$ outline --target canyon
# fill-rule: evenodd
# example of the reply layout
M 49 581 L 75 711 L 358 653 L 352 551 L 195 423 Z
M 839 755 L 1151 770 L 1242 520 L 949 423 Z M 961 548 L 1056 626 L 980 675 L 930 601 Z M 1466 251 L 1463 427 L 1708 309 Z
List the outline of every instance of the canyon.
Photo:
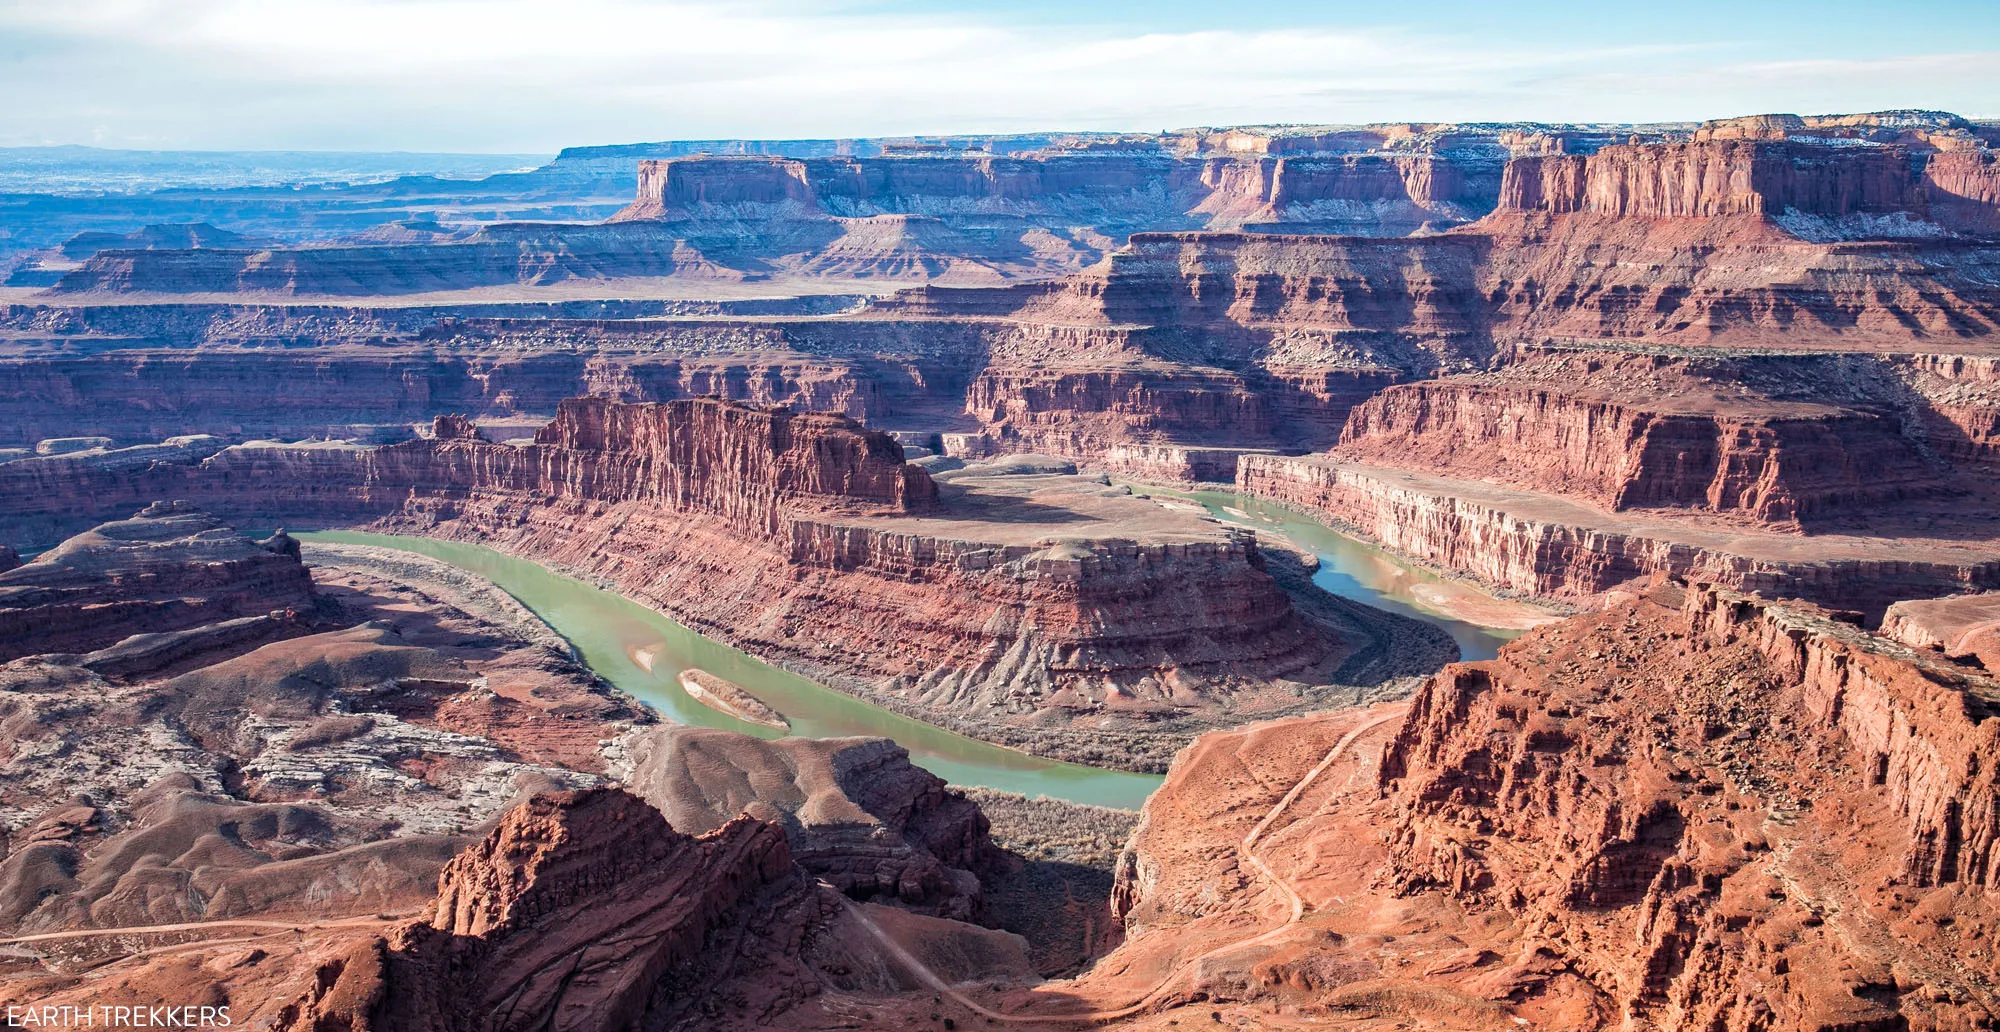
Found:
M 518 1027 L 509 1021 L 599 1021 L 669 1013 L 694 1022 L 755 997 L 779 1013 L 828 992 L 896 996 L 906 976 L 848 948 L 853 920 L 898 923 L 904 940 L 973 977 L 1033 978 L 1029 946 L 1001 925 L 1023 922 L 1059 942 L 1106 913 L 1111 873 L 1081 880 L 1064 865 L 994 845 L 980 808 L 881 738 L 762 742 L 739 733 L 673 727 L 576 664 L 566 643 L 507 595 L 444 564 L 385 549 L 300 543 L 279 534 L 261 545 L 183 504 L 95 529 L 14 569 L 8 609 L 50 605 L 53 588 L 153 583 L 181 597 L 177 631 L 152 607 L 110 607 L 86 628 L 31 621 L 6 639 L 25 653 L 0 665 L 7 762 L 0 770 L 0 804 L 10 825 L 0 866 L 0 1000 L 22 1013 L 46 1006 L 169 1007 L 270 1027 Z M 1010 902 L 1049 883 L 1074 889 L 1055 918 Z M 285 620 L 246 631 L 234 608 L 286 602 Z M 791 993 L 773 998 L 775 964 L 789 974 Z
M 429 437 L 385 446 L 243 444 L 189 464 L 155 463 L 139 473 L 120 468 L 83 493 L 37 492 L 43 511 L 16 514 L 16 529 L 38 528 L 125 507 L 137 496 L 171 497 L 234 518 L 271 518 L 292 526 L 369 522 L 382 529 L 485 544 L 607 581 L 685 622 L 881 706 L 1033 752 L 1129 769 L 1160 769 L 1195 730 L 1386 690 L 1450 657 L 1452 646 L 1423 625 L 1323 596 L 1299 603 L 1276 581 L 1252 535 L 1217 526 L 1091 477 L 993 462 L 932 474 L 903 460 L 901 445 L 840 416 L 796 414 L 710 399 L 634 404 L 584 398 L 565 401 L 529 444 L 490 443 L 465 417 L 438 417 Z
M 1287 126 L 894 140 L 693 141 L 570 150 L 540 169 L 494 177 L 26 204 L 0 313 L 0 811 L 0 1003 L 196 1000 L 273 1028 L 1347 1027 L 1801 1030 L 1988 1027 L 1995 1018 L 1992 756 L 2000 633 L 2000 127 L 1934 111 L 1634 125 Z M 948 784 L 913 743 L 830 737 L 729 671 L 674 658 L 655 679 L 716 700 L 687 726 L 604 678 L 621 661 L 652 675 L 654 653 L 592 659 L 492 581 L 394 541 L 474 545 L 613 592 L 774 671 L 986 744 L 1166 780 L 1137 815 Z M 1366 604 L 1300 527 L 1354 538 L 1428 587 Z M 1446 614 L 1452 596 L 1502 634 L 1468 663 Z M 446 202 L 493 215 L 440 220 Z

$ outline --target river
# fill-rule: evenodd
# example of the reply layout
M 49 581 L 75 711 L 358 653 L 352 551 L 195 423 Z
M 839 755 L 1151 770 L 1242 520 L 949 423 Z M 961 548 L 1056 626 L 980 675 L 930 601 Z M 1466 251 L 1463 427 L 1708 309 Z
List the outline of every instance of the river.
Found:
M 794 734 L 811 737 L 888 736 L 907 748 L 915 762 L 953 784 L 989 788 L 1133 810 L 1164 780 L 1159 776 L 1106 770 L 1040 758 L 983 742 L 876 707 L 704 637 L 644 605 L 525 560 L 472 544 L 354 531 L 298 532 L 302 540 L 377 546 L 420 553 L 483 576 L 527 606 L 572 644 L 588 668 L 673 721 L 775 738 L 786 732 L 739 721 L 691 699 L 677 681 L 680 671 L 697 667 L 736 683 L 787 717 Z M 1407 586 L 1438 580 L 1363 544 L 1283 510 L 1240 500 L 1234 494 L 1173 492 L 1205 506 L 1226 521 L 1279 530 L 1321 554 L 1322 566 L 1314 581 L 1329 591 L 1444 626 L 1470 658 L 1484 657 L 1514 633 L 1455 620 L 1410 602 Z
M 1450 580 L 1410 563 L 1382 549 L 1278 505 L 1234 492 L 1184 490 L 1136 483 L 1128 486 L 1139 492 L 1186 500 L 1200 505 L 1218 520 L 1266 532 L 1277 531 L 1313 552 L 1321 563 L 1312 581 L 1330 593 L 1435 625 L 1447 632 L 1459 646 L 1462 660 L 1473 661 L 1493 658 L 1500 647 L 1534 625 L 1557 618 L 1555 614 L 1534 605 L 1498 599 L 1460 581 Z

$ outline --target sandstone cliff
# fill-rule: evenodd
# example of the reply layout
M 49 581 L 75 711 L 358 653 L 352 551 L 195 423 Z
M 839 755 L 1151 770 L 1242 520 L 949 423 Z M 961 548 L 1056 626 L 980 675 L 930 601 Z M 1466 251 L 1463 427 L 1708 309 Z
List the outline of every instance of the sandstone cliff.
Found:
M 875 899 L 966 921 L 981 912 L 981 884 L 976 871 L 991 863 L 986 820 L 976 805 L 929 772 L 910 764 L 907 752 L 887 739 L 785 739 L 766 741 L 730 732 L 688 727 L 668 727 L 637 732 L 619 743 L 626 760 L 617 771 L 630 790 L 658 808 L 678 830 L 706 834 L 742 813 L 784 828 L 794 860 L 808 873 L 855 899 Z
M 1887 523 L 1802 538 L 1794 532 L 1749 530 L 1733 525 L 1709 525 L 1655 513 L 1618 515 L 1543 493 L 1317 457 L 1243 456 L 1238 463 L 1238 490 L 1298 508 L 1405 554 L 1513 591 L 1585 601 L 1656 572 L 1690 576 L 1742 590 L 1879 613 L 1893 601 L 2000 587 L 2000 566 L 1985 530 L 1939 532 L 1935 526 Z
M 788 888 L 802 894 L 782 833 L 770 825 L 743 817 L 699 838 L 678 833 L 648 804 L 615 788 L 538 796 L 510 812 L 488 836 L 446 864 L 429 917 L 367 943 L 325 966 L 320 983 L 295 1004 L 286 1024 L 292 1028 L 469 1029 L 621 1029 L 661 1022 L 704 1000 L 702 981 L 741 963 L 732 949 L 714 952 L 718 931 L 747 921 L 746 904 Z
M 2000 920 L 1990 900 L 1993 776 L 1979 756 L 1991 749 L 1993 681 L 1863 632 L 1810 607 L 1779 605 L 1716 589 L 1666 587 L 1643 599 L 1532 632 L 1488 662 L 1447 668 L 1400 710 L 1318 717 L 1204 737 L 1148 806 L 1120 872 L 1129 941 L 1079 986 L 1084 997 L 1112 999 L 1152 983 L 1120 972 L 1167 972 L 1146 1009 L 1233 1007 L 1248 1017 L 1304 1012 L 1356 1027 L 1417 1016 L 1490 1028 L 1525 1023 L 1575 1029 L 1981 1028 L 2000 1006 L 1980 943 Z
M 1487 479 L 1583 500 L 1606 509 L 1684 508 L 1792 527 L 1829 514 L 1844 515 L 1912 498 L 1953 493 L 1917 428 L 1904 427 L 1898 386 L 1877 363 L 1838 360 L 1704 360 L 1658 354 L 1601 351 L 1532 353 L 1494 373 L 1461 375 L 1390 387 L 1354 410 L 1334 453 L 1344 460 L 1425 470 L 1466 479 Z
M 37 653 L 92 652 L 134 635 L 167 632 L 238 619 L 254 619 L 277 625 L 292 621 L 315 604 L 310 578 L 294 551 L 260 545 L 204 513 L 155 505 L 132 519 L 100 526 L 0 575 L 0 661 Z

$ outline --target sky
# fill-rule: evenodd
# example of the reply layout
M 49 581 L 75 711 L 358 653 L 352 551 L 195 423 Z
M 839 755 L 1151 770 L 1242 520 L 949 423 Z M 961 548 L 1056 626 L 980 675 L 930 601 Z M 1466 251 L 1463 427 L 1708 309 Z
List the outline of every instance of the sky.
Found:
M 2000 20 L 1993 1 L 1623 3 L 1287 0 L 966 0 L 952 4 L 889 0 L 0 0 L 0 146 L 71 144 L 148 149 L 381 150 L 550 153 L 568 145 L 713 138 L 809 138 L 1051 130 L 1156 130 L 1201 125 L 1407 121 L 1680 121 L 1769 112 L 1821 113 L 1919 107 L 2000 118 Z

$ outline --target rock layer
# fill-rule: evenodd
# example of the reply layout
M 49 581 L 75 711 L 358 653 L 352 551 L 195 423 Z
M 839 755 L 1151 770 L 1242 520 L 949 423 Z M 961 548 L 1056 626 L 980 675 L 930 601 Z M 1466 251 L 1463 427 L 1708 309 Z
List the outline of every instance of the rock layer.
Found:
M 1529 633 L 1489 662 L 1448 667 L 1416 694 L 1406 711 L 1316 717 L 1207 736 L 1188 752 L 1148 807 L 1120 870 L 1128 943 L 1076 987 L 1087 998 L 1120 992 L 1125 971 L 1168 971 L 1214 946 L 1222 950 L 1162 988 L 1155 1009 L 1226 1007 L 1252 1018 L 1306 1012 L 1352 1028 L 1415 1014 L 1491 1028 L 1524 1022 L 1569 1028 L 1774 1029 L 1982 1027 L 1996 1011 L 1989 957 L 1966 952 L 2000 921 L 1990 899 L 1993 777 L 1979 757 L 1992 748 L 1994 681 L 1865 633 L 1810 607 L 1779 605 L 1718 589 L 1664 587 L 1645 598 Z M 1277 927 L 1276 877 L 1302 900 L 1298 924 Z M 1261 927 L 1275 931 L 1232 951 L 1226 944 Z
M 734 733 L 685 726 L 639 731 L 619 744 L 628 759 L 619 771 L 628 789 L 660 809 L 677 829 L 706 834 L 742 813 L 784 827 L 793 859 L 807 872 L 855 899 L 876 899 L 947 917 L 970 920 L 982 907 L 977 871 L 991 861 L 986 822 L 978 807 L 930 773 L 911 764 L 906 751 L 887 739 L 784 739 L 765 741 Z
M 1238 489 L 1309 512 L 1422 561 L 1472 575 L 1499 587 L 1534 595 L 1587 599 L 1657 572 L 1697 577 L 1738 589 L 1879 613 L 1894 601 L 1962 590 L 2000 588 L 2000 564 L 1984 535 L 1854 533 L 1813 536 L 1709 526 L 1671 519 L 1614 515 L 1548 495 L 1401 471 L 1395 468 L 1341 463 L 1331 458 L 1246 455 L 1239 462 Z
M 281 538 L 260 544 L 240 535 L 215 518 L 189 509 L 154 505 L 130 520 L 107 524 L 0 574 L 0 661 L 37 653 L 89 652 L 111 646 L 130 636 L 175 631 L 231 620 L 254 618 L 287 622 L 315 605 L 310 578 L 299 560 L 295 544 Z
M 1558 352 L 1531 355 L 1494 373 L 1460 375 L 1388 388 L 1355 410 L 1334 453 L 1344 460 L 1422 470 L 1465 479 L 1487 479 L 1584 501 L 1606 509 L 1680 508 L 1793 526 L 1828 514 L 1845 515 L 1916 497 L 1938 497 L 1954 492 L 1917 432 L 1904 426 L 1896 386 L 1875 363 L 1838 360 L 1713 361 L 1619 352 Z M 1865 385 L 1871 374 L 1883 384 L 1871 398 Z M 1760 389 L 1760 380 L 1785 382 L 1785 390 Z
M 401 1029 L 619 1029 L 660 1021 L 704 994 L 681 981 L 715 960 L 702 955 L 712 933 L 729 921 L 741 921 L 743 905 L 793 875 L 783 834 L 769 824 L 742 817 L 700 838 L 679 834 L 650 805 L 618 789 L 537 796 L 509 813 L 490 834 L 445 865 L 430 917 L 363 945 L 330 966 L 320 984 L 294 1006 L 291 1028 L 370 1027 Z

